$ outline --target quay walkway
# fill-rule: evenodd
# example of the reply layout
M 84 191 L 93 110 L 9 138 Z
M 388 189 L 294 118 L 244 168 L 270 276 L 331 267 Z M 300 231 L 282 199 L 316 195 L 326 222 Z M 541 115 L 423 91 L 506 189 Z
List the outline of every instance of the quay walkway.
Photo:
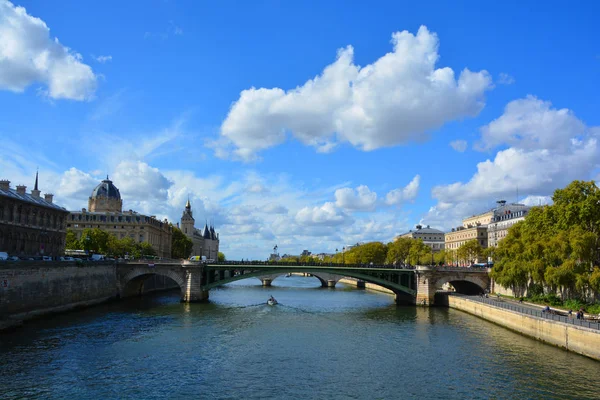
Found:
M 487 298 L 479 296 L 470 296 L 453 293 L 449 295 L 460 297 L 471 301 L 475 301 L 519 313 L 544 319 L 587 328 L 597 330 L 600 332 L 600 320 L 581 319 L 577 319 L 575 315 L 569 316 L 559 314 L 557 310 L 551 309 L 550 312 L 544 311 L 535 306 L 517 303 L 512 301 L 507 301 L 501 298 L 499 299 L 491 296 Z

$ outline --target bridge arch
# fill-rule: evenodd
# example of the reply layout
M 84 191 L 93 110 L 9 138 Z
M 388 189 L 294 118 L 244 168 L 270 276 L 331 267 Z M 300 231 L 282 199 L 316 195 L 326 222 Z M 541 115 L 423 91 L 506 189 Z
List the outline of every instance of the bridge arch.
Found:
M 161 276 L 166 277 L 177 283 L 183 296 L 186 289 L 186 280 L 183 273 L 178 273 L 170 269 L 164 269 L 150 270 L 147 268 L 134 268 L 121 278 L 120 283 L 120 297 L 128 297 L 141 295 L 144 287 L 144 283 L 152 276 Z
M 489 288 L 489 279 L 477 276 L 472 276 L 459 274 L 457 275 L 450 275 L 439 278 L 435 282 L 436 289 L 441 288 L 444 284 L 449 283 L 455 288 L 457 293 L 469 295 L 474 295 L 482 293 Z

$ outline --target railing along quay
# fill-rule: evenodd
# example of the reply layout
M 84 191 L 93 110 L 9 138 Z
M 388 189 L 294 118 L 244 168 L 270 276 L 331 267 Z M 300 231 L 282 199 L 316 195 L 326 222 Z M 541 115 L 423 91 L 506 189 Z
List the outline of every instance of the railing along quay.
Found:
M 487 304 L 497 307 L 528 315 L 572 325 L 581 326 L 600 331 L 600 321 L 597 320 L 593 321 L 582 319 L 577 319 L 574 314 L 572 317 L 556 314 L 556 310 L 544 311 L 539 311 L 535 309 L 527 307 L 524 307 L 510 303 L 505 302 L 497 299 L 472 296 L 459 296 L 469 300 Z M 451 295 L 456 296 L 456 293 Z

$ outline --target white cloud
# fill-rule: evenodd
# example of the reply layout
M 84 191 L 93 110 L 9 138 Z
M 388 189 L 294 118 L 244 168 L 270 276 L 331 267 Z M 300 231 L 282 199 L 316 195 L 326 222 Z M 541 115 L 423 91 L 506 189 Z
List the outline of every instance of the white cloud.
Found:
M 484 106 L 484 92 L 491 88 L 491 78 L 486 71 L 474 72 L 464 69 L 456 80 L 454 71 L 447 67 L 436 69 L 439 42 L 437 36 L 422 26 L 416 35 L 403 31 L 392 34 L 393 51 L 362 68 L 353 63 L 354 49 L 350 46 L 339 50 L 336 61 L 326 67 L 320 75 L 291 90 L 259 88 L 243 90 L 221 126 L 221 139 L 212 144 L 219 156 L 255 161 L 257 152 L 282 143 L 288 132 L 303 143 L 315 147 L 317 151 L 328 152 L 339 143 L 347 142 L 359 149 L 367 151 L 408 142 L 425 140 L 427 132 L 450 121 L 477 115 Z
M 598 163 L 599 151 L 596 139 L 591 139 L 584 143 L 578 143 L 573 145 L 570 152 L 560 153 L 544 149 L 528 151 L 523 149 L 511 148 L 498 152 L 494 160 L 488 160 L 478 163 L 475 175 L 466 183 L 457 182 L 449 185 L 436 186 L 432 190 L 432 195 L 440 201 L 451 202 L 480 199 L 488 199 L 492 197 L 501 197 L 507 193 L 514 193 L 517 188 L 525 194 L 540 195 L 551 193 L 554 189 L 565 186 L 573 180 L 587 177 Z
M 506 107 L 503 115 L 482 128 L 481 148 L 490 149 L 496 146 L 511 146 L 497 152 L 494 158 L 478 163 L 476 172 L 468 181 L 436 186 L 432 189 L 432 196 L 439 201 L 424 217 L 424 221 L 432 225 L 450 221 L 453 225 L 470 213 L 478 213 L 493 206 L 490 202 L 501 199 L 514 198 L 517 191 L 525 196 L 525 202 L 532 205 L 548 202 L 554 190 L 565 186 L 575 179 L 588 180 L 598 171 L 600 154 L 596 127 L 588 127 L 568 109 L 554 110 L 549 103 L 528 95 L 528 97 L 510 102 Z
M 353 222 L 352 217 L 337 209 L 334 203 L 330 202 L 326 202 L 323 206 L 305 207 L 298 211 L 295 218 L 297 223 L 301 225 L 306 225 L 336 226 L 350 224 Z
M 503 72 L 499 74 L 499 79 L 498 77 L 497 83 L 503 85 L 510 85 L 514 83 L 515 81 L 514 77 L 506 73 L 503 73 Z
M 63 173 L 60 179 L 60 185 L 56 194 L 62 198 L 73 200 L 78 200 L 82 202 L 86 202 L 91 193 L 93 188 L 99 183 L 98 179 L 89 174 L 77 169 L 77 168 L 72 167 Z
M 25 8 L 17 6 L 6 0 L 0 0 L 0 88 L 16 92 L 23 92 L 27 87 L 36 82 L 44 83 L 48 88 L 41 91 L 52 99 L 88 100 L 93 98 L 97 82 L 97 78 L 90 67 L 82 62 L 82 57 L 61 44 L 57 38 L 51 39 L 48 26 L 40 19 L 27 14 Z
M 503 115 L 481 128 L 482 137 L 478 147 L 485 150 L 504 144 L 511 146 L 529 150 L 540 149 L 555 149 L 565 151 L 570 151 L 571 145 L 571 140 L 586 134 L 586 125 L 577 118 L 571 110 L 551 108 L 552 104 L 548 101 L 542 101 L 531 95 L 525 98 L 512 101 L 505 107 Z
M 526 205 L 531 206 L 549 205 L 553 204 L 552 197 L 550 196 L 527 196 L 525 199 L 519 200 L 519 202 Z
M 112 180 L 119 183 L 119 188 L 124 198 L 130 202 L 138 200 L 166 201 L 168 196 L 168 190 L 172 184 L 158 169 L 150 166 L 144 162 L 136 161 L 123 161 L 117 165 L 113 174 Z
M 361 210 L 366 211 L 374 209 L 377 201 L 377 194 L 373 192 L 365 185 L 361 185 L 355 189 L 349 188 L 342 188 L 335 191 L 336 206 L 349 210 Z
M 420 175 L 416 175 L 411 181 L 408 185 L 403 188 L 394 189 L 387 193 L 385 200 L 385 203 L 389 205 L 397 205 L 405 202 L 414 200 L 417 197 L 420 184 Z
M 463 140 L 457 140 L 450 142 L 450 145 L 454 150 L 462 153 L 462 152 L 466 151 L 468 145 L 467 141 Z
M 102 56 L 95 57 L 96 61 L 100 62 L 98 63 L 103 63 L 103 64 L 107 62 L 112 61 L 112 56 L 110 55 L 105 55 L 107 56 L 100 55 Z

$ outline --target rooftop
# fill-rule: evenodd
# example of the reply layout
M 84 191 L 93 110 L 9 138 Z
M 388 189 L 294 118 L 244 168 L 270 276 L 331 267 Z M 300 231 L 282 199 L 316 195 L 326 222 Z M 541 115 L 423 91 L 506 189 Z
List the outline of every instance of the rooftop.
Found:
M 18 193 L 16 189 L 10 188 L 6 189 L 0 188 L 0 196 L 3 196 L 27 202 L 36 205 L 62 211 L 67 211 L 66 209 L 46 200 L 42 197 L 36 197 L 29 193 Z

